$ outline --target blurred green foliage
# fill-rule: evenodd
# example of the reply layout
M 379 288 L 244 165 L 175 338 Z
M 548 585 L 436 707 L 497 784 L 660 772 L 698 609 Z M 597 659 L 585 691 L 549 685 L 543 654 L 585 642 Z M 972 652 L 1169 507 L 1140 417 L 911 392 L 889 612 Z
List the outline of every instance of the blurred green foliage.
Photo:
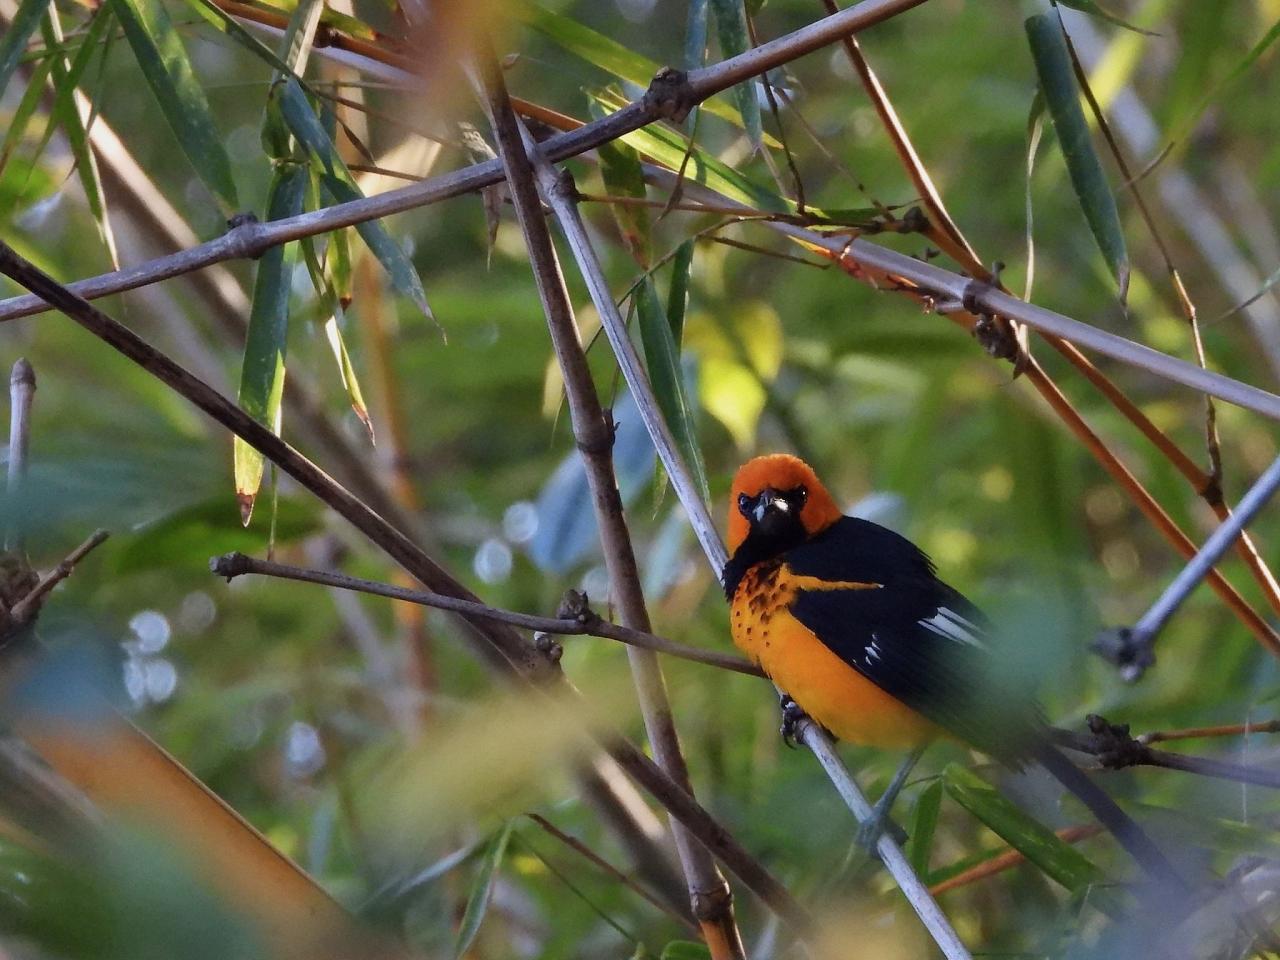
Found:
M 42 315 L 3 324 L 0 358 L 29 357 L 39 376 L 32 443 L 33 483 L 3 510 L 39 566 L 49 567 L 98 525 L 114 534 L 49 601 L 40 626 L 47 643 L 108 647 L 134 719 L 339 898 L 434 955 L 452 954 L 462 929 L 473 956 L 698 956 L 687 929 L 518 815 L 525 803 L 631 874 L 626 852 L 582 795 L 552 721 L 494 707 L 495 683 L 470 654 L 461 624 L 433 611 L 418 628 L 381 599 L 339 599 L 309 584 L 211 578 L 207 558 L 231 549 L 267 552 L 272 511 L 263 499 L 248 530 L 239 528 L 230 439 L 182 401 L 60 316 Z M 907 533 L 1014 638 L 1039 677 L 1047 716 L 1067 727 L 1096 711 L 1144 730 L 1272 718 L 1280 679 L 1275 662 L 1205 587 L 1197 591 L 1160 640 L 1158 666 L 1132 688 L 1086 651 L 1098 626 L 1133 622 L 1178 568 L 1178 558 L 1029 387 L 950 322 L 841 273 L 703 240 L 641 285 L 654 323 L 676 274 L 689 287 L 679 360 L 662 371 L 684 391 L 718 515 L 734 467 L 753 452 L 790 448 L 809 458 L 842 502 Z M 311 386 L 349 451 L 390 488 L 402 470 L 427 549 L 492 605 L 549 614 L 566 587 L 585 587 L 603 613 L 607 591 L 540 310 L 517 226 L 505 208 L 490 252 L 486 204 L 470 195 L 384 221 L 419 274 L 426 298 L 396 296 L 375 263 L 344 313 L 344 336 L 380 441 L 370 448 L 321 325 L 303 322 L 318 296 L 301 264 L 292 275 L 287 375 Z M 1141 186 L 1155 200 L 1161 175 L 1182 169 L 1202 188 L 1205 210 L 1227 223 L 1229 254 L 1262 278 L 1275 270 L 1280 164 L 1277 57 L 1270 48 L 1202 108 L 1280 16 L 1277 0 L 1111 2 L 1107 9 L 1153 34 L 1091 20 L 1112 58 L 1096 79 L 1105 106 L 1126 83 L 1157 119 L 1162 138 L 1187 131 Z M 954 218 L 986 262 L 1004 260 L 1009 288 L 1023 289 L 1026 123 L 1038 80 L 1017 6 L 936 0 L 864 33 L 863 46 Z M 854 822 L 810 757 L 781 748 L 773 691 L 750 678 L 676 661 L 663 664 L 697 794 L 804 901 L 877 931 L 858 946 L 867 956 L 918 955 L 921 934 L 882 872 L 851 849 Z M 163 76 L 139 69 L 134 30 L 108 29 L 80 84 L 156 187 L 202 239 L 221 234 L 227 213 L 202 181 L 261 214 L 273 171 L 259 138 L 273 67 L 182 3 L 165 4 L 231 168 L 195 169 L 151 96 Z M 177 916 L 189 944 L 219 915 L 192 866 L 166 856 L 152 836 L 120 860 L 77 871 L 19 845 L 0 848 L 0 922 L 52 956 L 105 956 L 87 930 Z M 1036 302 L 1188 359 L 1193 347 L 1154 244 L 1105 152 L 1133 274 L 1126 311 L 1082 213 L 1049 123 L 1030 185 L 1036 220 Z M 916 201 L 871 105 L 836 46 L 772 73 L 805 120 L 784 109 L 781 129 L 762 100 L 764 132 L 791 145 L 810 206 L 855 211 Z M 690 645 L 728 648 L 724 600 L 653 461 L 602 336 L 589 353 L 603 399 L 618 409 L 621 477 L 656 629 Z M 102 272 L 110 262 L 62 133 L 43 144 L 49 106 L 37 107 L 0 161 L 0 207 L 6 241 L 63 280 Z M 1006 848 L 954 792 L 976 774 L 1051 829 L 1087 819 L 1040 778 L 991 769 L 953 743 L 933 747 L 900 806 L 913 862 L 936 879 Z M 1275 800 L 1266 790 L 1140 769 L 1104 781 L 1166 844 L 1220 872 L 1277 846 Z M 1026 864 L 942 897 L 963 938 L 986 953 L 1045 955 L 1090 949 L 1106 916 Z M 492 16 L 512 93 L 583 120 L 627 77 L 606 72 L 617 47 L 577 57 L 549 19 L 501 13 Z M 345 85 L 375 112 L 338 111 L 363 148 L 339 135 L 346 164 L 428 174 L 413 126 L 454 138 L 461 118 L 488 129 L 462 88 L 395 91 Z M 244 346 L 218 337 L 210 301 L 182 277 L 101 306 L 233 395 Z M 1057 355 L 1033 338 L 1035 353 L 1089 422 L 1195 540 L 1212 528 L 1211 512 L 1159 454 Z M 622 65 L 684 62 L 684 0 L 552 3 L 554 11 L 623 45 Z M 388 561 L 283 480 L 273 540 L 277 558 L 390 580 Z M 781 153 L 765 144 L 779 181 L 740 128 L 703 110 L 696 126 L 697 149 L 765 201 L 794 193 Z M 619 649 L 606 640 L 566 639 L 565 672 L 636 739 L 642 736 Z M 1198 462 L 1205 462 L 1201 398 L 1146 374 L 1105 362 L 1101 367 Z M 1232 502 L 1277 452 L 1274 425 L 1220 404 L 1225 491 Z M 1239 312 L 1203 329 L 1212 368 L 1269 388 L 1280 366 Z M 1166 207 L 1156 217 L 1202 319 L 1221 316 L 1240 299 Z M 652 263 L 716 221 L 715 214 L 630 212 Z M 125 265 L 161 253 L 115 179 L 106 177 L 106 208 Z M 603 203 L 584 208 L 619 296 L 640 278 L 635 257 Z M 812 0 L 772 0 L 752 14 L 759 39 L 777 37 L 822 15 Z M 789 945 L 761 905 L 734 885 L 747 942 Z M 2 124 L 18 119 L 29 71 L 47 56 L 38 33 L 0 101 Z M 1262 736 L 1192 744 L 1193 749 L 1274 765 L 1275 748 Z M 1107 839 L 1088 840 L 1076 865 L 1122 879 L 1132 869 Z M 340 477 L 348 468 L 285 410 L 283 435 Z M 899 758 L 846 749 L 864 785 L 880 790 Z M 804 251 L 749 223 L 721 235 L 793 257 Z M 316 49 L 307 77 L 315 91 L 354 79 Z M 678 164 L 687 130 L 627 141 Z M 585 340 L 599 328 L 579 275 L 564 267 Z M 387 4 L 371 0 L 346 11 L 382 30 L 395 26 Z M 1255 525 L 1264 558 L 1275 560 L 1280 524 L 1273 509 Z M 594 160 L 569 162 L 583 193 L 607 192 Z M 1222 570 L 1260 610 L 1264 599 L 1235 558 Z M 59 9 L 70 48 L 85 34 L 85 8 Z M 156 957 L 173 945 L 151 929 L 123 942 Z M 207 937 L 202 956 L 237 955 L 243 941 Z M 875 240 L 925 256 L 921 237 L 885 234 Z M 446 143 L 430 173 L 470 162 Z M 230 274 L 248 292 L 256 265 L 233 263 Z M 391 793 L 397 808 L 445 817 L 381 817 Z M 1274 290 L 1261 305 L 1280 324 Z M 366 193 L 398 185 L 362 179 Z

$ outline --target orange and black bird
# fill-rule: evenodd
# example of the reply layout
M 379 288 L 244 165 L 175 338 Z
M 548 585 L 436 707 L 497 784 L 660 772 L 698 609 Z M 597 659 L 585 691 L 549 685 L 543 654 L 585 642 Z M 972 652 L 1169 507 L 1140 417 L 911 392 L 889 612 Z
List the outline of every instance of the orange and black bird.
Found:
M 973 604 L 937 576 L 931 560 L 907 538 L 867 520 L 845 516 L 809 466 L 797 457 L 779 454 L 754 458 L 739 469 L 732 486 L 728 528 L 730 556 L 721 577 L 730 604 L 733 640 L 784 692 L 784 735 L 800 710 L 840 739 L 855 744 L 916 750 L 946 734 L 1016 768 L 1039 762 L 1075 794 L 1153 877 L 1176 880 L 1177 874 L 1151 840 L 1100 788 L 1050 743 L 1046 727 L 1029 693 L 1004 689 L 997 695 L 984 680 L 995 673 L 990 623 Z

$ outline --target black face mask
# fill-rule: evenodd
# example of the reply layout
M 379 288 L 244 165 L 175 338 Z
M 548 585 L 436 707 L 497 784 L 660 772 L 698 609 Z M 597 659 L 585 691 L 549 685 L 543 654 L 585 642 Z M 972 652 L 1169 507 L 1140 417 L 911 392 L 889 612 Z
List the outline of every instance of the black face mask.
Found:
M 747 519 L 751 530 L 725 566 L 722 578 L 727 597 L 731 599 L 744 574 L 754 565 L 774 558 L 804 541 L 806 534 L 800 515 L 807 498 L 807 490 L 802 486 L 781 492 L 768 486 L 754 497 L 744 493 L 739 496 L 737 505 L 740 513 Z

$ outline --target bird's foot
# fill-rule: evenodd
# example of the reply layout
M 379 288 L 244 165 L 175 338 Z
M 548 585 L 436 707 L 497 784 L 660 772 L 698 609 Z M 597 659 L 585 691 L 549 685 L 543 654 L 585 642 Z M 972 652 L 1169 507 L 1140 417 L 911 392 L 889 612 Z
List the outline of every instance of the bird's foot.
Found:
M 796 748 L 798 740 L 797 736 L 801 723 L 809 720 L 808 716 L 790 696 L 784 693 L 780 695 L 779 701 L 782 717 L 780 732 L 785 744 L 792 749 Z
M 871 816 L 859 823 L 855 836 L 855 843 L 871 857 L 879 856 L 877 848 L 881 836 L 887 834 L 900 845 L 906 842 L 908 835 L 904 829 L 891 818 L 889 808 L 878 802 L 873 808 Z

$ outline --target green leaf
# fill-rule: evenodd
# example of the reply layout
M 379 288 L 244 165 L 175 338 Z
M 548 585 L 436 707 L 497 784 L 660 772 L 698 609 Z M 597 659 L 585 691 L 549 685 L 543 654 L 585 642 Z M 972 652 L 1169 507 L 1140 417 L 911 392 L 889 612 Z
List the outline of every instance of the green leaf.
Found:
M 673 342 L 679 350 L 682 343 L 685 317 L 689 298 L 690 278 L 695 248 L 695 241 L 689 238 L 680 245 L 673 260 L 672 275 L 667 304 L 667 317 L 670 327 Z
M 1027 256 L 1023 299 L 1030 302 L 1034 281 L 1035 255 L 1033 228 L 1034 218 L 1032 187 L 1032 180 L 1036 157 L 1043 130 L 1044 100 L 1043 95 L 1038 91 L 1034 97 L 1029 112 L 1026 128 L 1025 195 L 1025 237 Z
M 612 142 L 600 147 L 601 172 L 606 191 L 610 196 L 646 198 L 646 188 L 639 158 L 635 150 L 624 143 Z M 641 205 L 619 204 L 610 203 L 609 208 L 619 228 L 625 246 L 642 269 L 650 267 L 652 256 L 649 210 Z
M 1126 21 L 1103 7 L 1094 0 L 1055 0 L 1058 4 L 1090 15 L 1099 18 L 1119 27 L 1147 36 L 1160 36 L 1156 32 L 1144 29 Z
M 767 385 L 776 379 L 782 363 L 784 340 L 780 317 L 771 306 L 761 301 L 739 303 L 731 318 L 699 312 L 687 316 L 683 338 L 685 349 L 698 357 L 698 389 L 702 407 L 722 424 L 743 452 L 754 446 L 757 425 L 768 399 Z
M 325 335 L 335 356 L 342 382 L 353 410 L 367 431 L 371 443 L 375 443 L 375 430 L 359 382 L 341 331 L 346 322 L 342 299 L 332 278 L 329 263 L 339 258 L 334 249 L 346 245 L 330 242 L 328 262 L 322 265 L 316 252 L 314 238 L 307 237 L 300 241 L 309 275 L 320 298 L 319 306 Z M 335 236 L 341 236 L 345 232 L 339 231 Z
M 751 46 L 742 0 L 711 0 L 711 5 L 716 21 L 718 38 L 723 56 L 727 58 L 746 52 Z M 753 77 L 734 86 L 733 91 L 746 132 L 754 149 L 760 149 L 763 133 L 761 114 L 756 94 L 756 79 Z
M 45 12 L 50 6 L 50 0 L 23 0 L 0 38 L 0 97 L 4 94 L 8 83 L 23 57 L 29 40 L 41 22 Z
M 238 398 L 239 405 L 250 415 L 273 432 L 279 433 L 287 345 L 288 311 L 295 243 L 270 248 L 258 261 Z M 308 175 L 306 168 L 298 164 L 279 164 L 275 172 L 268 197 L 268 220 L 277 220 L 301 214 Z M 234 466 L 236 494 L 240 504 L 242 523 L 248 524 L 261 483 L 264 467 L 264 456 L 237 436 L 234 441 Z
M 104 192 L 95 156 L 90 146 L 88 133 L 75 92 L 93 55 L 99 51 L 99 44 L 112 21 L 110 8 L 102 7 L 95 13 L 74 60 L 68 65 L 60 52 L 49 56 L 50 72 L 55 92 L 52 115 L 55 122 L 63 130 L 75 161 L 74 165 L 91 213 L 95 221 L 113 267 L 119 268 L 119 259 L 114 236 L 107 214 Z M 42 30 L 50 47 L 62 45 L 63 37 L 56 9 L 51 8 Z
M 943 787 L 941 780 L 934 780 L 925 787 L 917 797 L 912 810 L 910 825 L 908 829 L 908 840 L 905 852 L 914 871 L 921 876 L 928 876 L 930 859 L 934 836 L 939 817 Z
M 283 118 L 294 136 L 319 162 L 324 172 L 320 174 L 320 183 L 336 202 L 344 202 L 364 198 L 296 78 L 288 77 L 278 88 L 280 92 L 278 100 Z M 410 299 L 428 319 L 435 320 L 418 274 L 402 247 L 386 231 L 377 220 L 356 224 L 356 230 L 387 273 L 395 290 Z
M 1103 872 L 1075 848 L 1061 839 L 1052 831 L 1029 816 L 969 770 L 953 763 L 944 770 L 943 781 L 947 794 L 1051 878 L 1074 893 L 1106 880 Z
M 685 169 L 686 178 L 704 185 L 751 207 L 772 212 L 795 212 L 794 204 L 771 190 L 754 182 L 695 146 Z M 621 140 L 663 166 L 678 171 L 689 148 L 688 139 L 667 127 L 650 125 L 622 136 Z M 610 91 L 589 91 L 588 95 L 600 109 L 592 109 L 593 116 L 604 116 L 623 106 L 622 98 Z
M 707 945 L 703 942 L 676 940 L 668 943 L 663 947 L 659 960 L 711 960 L 711 954 Z
M 1090 137 L 1089 128 L 1082 108 L 1068 50 L 1059 23 L 1044 15 L 1037 15 L 1027 19 L 1025 26 L 1043 95 L 1054 125 L 1073 187 L 1094 237 L 1118 285 L 1119 298 L 1123 304 L 1127 296 L 1130 269 L 1123 233 L 1115 200 Z
M 505 9 L 536 31 L 580 58 L 624 81 L 645 89 L 661 67 L 658 63 L 633 52 L 625 46 L 561 14 L 549 10 L 530 0 L 513 0 Z M 701 109 L 742 129 L 746 127 L 742 114 L 720 94 L 702 102 Z M 766 135 L 765 142 L 772 148 L 779 148 L 781 143 Z
M 283 73 L 291 72 L 289 66 L 269 47 L 243 27 L 236 19 L 216 5 L 212 0 L 187 0 L 188 5 L 204 20 L 273 68 Z
M 693 70 L 702 67 L 705 63 L 708 32 L 708 12 L 709 0 L 689 0 L 686 21 L 686 30 L 683 54 L 685 70 Z
M 508 820 L 487 846 L 479 862 L 478 869 L 469 894 L 453 954 L 460 959 L 471 947 L 479 930 L 491 898 L 496 873 L 503 860 L 514 825 L 514 820 Z
M 21 101 L 11 117 L 3 140 L 0 144 L 0 176 L 2 176 L 15 148 L 24 138 L 28 126 L 37 109 L 41 105 L 45 92 L 45 83 L 50 73 L 54 57 L 48 57 L 39 61 L 33 68 Z M 42 149 L 31 158 L 31 162 L 38 160 Z M 54 123 L 50 122 L 46 126 L 46 131 L 51 131 Z
M 709 501 L 709 490 L 693 417 L 685 392 L 679 350 L 673 338 L 671 327 L 652 278 L 646 278 L 637 292 L 637 309 L 641 339 L 650 380 L 662 414 L 704 499 Z
M 204 183 L 232 211 L 239 205 L 230 162 L 203 89 L 198 82 L 180 37 L 163 5 L 157 0 L 110 0 L 145 79 L 179 145 Z
M 182 507 L 120 538 L 121 549 L 114 556 L 113 569 L 120 574 L 154 570 L 202 569 L 209 557 L 235 551 L 251 554 L 262 551 L 266 541 L 261 533 L 246 529 L 232 517 L 225 494 Z M 323 529 L 322 513 L 313 499 L 282 496 L 278 501 L 275 513 L 275 535 L 277 544 L 294 542 Z

